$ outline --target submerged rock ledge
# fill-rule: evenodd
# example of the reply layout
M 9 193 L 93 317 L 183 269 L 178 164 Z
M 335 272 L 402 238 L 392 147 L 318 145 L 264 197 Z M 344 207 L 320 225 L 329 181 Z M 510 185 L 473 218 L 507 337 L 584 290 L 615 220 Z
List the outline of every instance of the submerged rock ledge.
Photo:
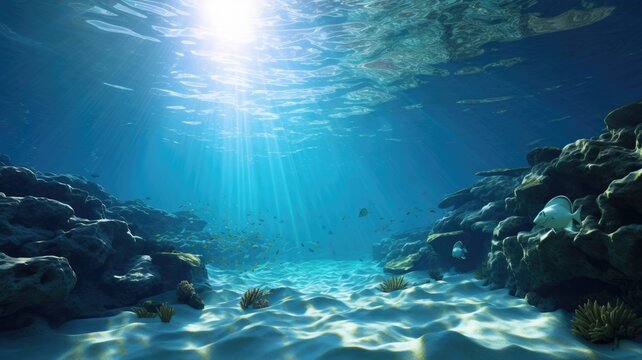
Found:
M 522 297 L 542 310 L 573 309 L 588 298 L 607 299 L 621 298 L 638 311 L 642 309 L 642 168 L 642 101 L 613 110 L 604 120 L 608 130 L 595 138 L 580 139 L 559 149 L 552 147 L 537 148 L 529 152 L 527 158 L 530 168 L 504 169 L 479 172 L 481 179 L 472 186 L 445 197 L 438 207 L 452 209 L 437 222 L 425 241 L 412 241 L 416 254 L 398 250 L 407 248 L 407 244 L 397 242 L 385 256 L 380 254 L 381 245 L 375 245 L 375 259 L 387 259 L 388 264 L 401 256 L 412 258 L 433 251 L 437 253 L 439 266 L 464 271 L 475 269 L 484 276 L 491 288 L 508 288 L 511 294 Z M 574 200 L 574 209 L 581 208 L 582 221 L 576 232 L 534 228 L 532 220 L 548 201 L 556 195 L 565 195 Z M 456 241 L 462 241 L 469 250 L 469 256 L 464 260 L 451 258 L 450 250 Z M 406 271 L 427 269 L 421 264 Z
M 27 168 L 12 165 L 8 157 L 0 155 L 0 289 L 0 330 L 15 329 L 29 324 L 37 317 L 42 317 L 55 325 L 71 319 L 112 314 L 118 308 L 134 305 L 143 298 L 175 289 L 179 281 L 186 280 L 199 287 L 206 286 L 207 274 L 202 263 L 193 261 L 179 253 L 172 243 L 153 239 L 152 234 L 187 231 L 200 231 L 207 223 L 187 213 L 172 214 L 147 206 L 138 201 L 121 201 L 105 192 L 102 187 L 83 178 L 69 175 L 42 174 Z

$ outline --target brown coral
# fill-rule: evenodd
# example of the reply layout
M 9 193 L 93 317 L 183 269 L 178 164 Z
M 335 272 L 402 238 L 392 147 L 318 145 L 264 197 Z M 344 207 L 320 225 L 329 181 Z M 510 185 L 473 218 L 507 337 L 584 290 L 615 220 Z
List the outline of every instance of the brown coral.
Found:
M 179 301 L 187 304 L 192 307 L 196 309 L 204 309 L 204 303 L 202 299 L 196 292 L 192 284 L 185 280 L 179 282 L 177 289 L 177 296 Z

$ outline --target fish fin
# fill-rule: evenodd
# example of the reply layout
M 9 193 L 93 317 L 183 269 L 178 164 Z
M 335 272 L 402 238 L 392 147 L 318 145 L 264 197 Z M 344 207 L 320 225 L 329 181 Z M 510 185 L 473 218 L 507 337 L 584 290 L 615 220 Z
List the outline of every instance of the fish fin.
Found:
M 572 220 L 574 220 L 578 222 L 579 223 L 581 223 L 581 212 L 582 208 L 581 206 L 573 213 L 572 214 Z M 572 221 L 571 222 L 572 224 Z
M 552 206 L 557 205 L 563 206 L 565 208 L 570 212 L 572 212 L 572 203 L 570 199 L 566 196 L 562 195 L 558 195 L 553 198 L 547 202 L 544 208 Z
M 465 254 L 461 256 L 462 261 L 463 260 L 466 260 L 466 258 Z

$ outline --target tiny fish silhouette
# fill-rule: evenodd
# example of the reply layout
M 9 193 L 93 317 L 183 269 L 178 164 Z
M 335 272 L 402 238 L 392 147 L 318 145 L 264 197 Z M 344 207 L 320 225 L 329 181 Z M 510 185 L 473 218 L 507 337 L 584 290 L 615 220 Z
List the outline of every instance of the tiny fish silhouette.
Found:
M 358 216 L 360 217 L 364 217 L 368 215 L 368 209 L 366 208 L 362 208 L 359 212 Z

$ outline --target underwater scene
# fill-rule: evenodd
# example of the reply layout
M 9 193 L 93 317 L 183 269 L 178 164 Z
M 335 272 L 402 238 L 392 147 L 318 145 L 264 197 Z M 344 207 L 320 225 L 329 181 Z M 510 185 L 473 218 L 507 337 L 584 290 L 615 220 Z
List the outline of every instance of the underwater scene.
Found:
M 642 0 L 1 0 L 0 13 L 0 359 L 270 359 L 443 359 L 542 360 L 642 360 Z

